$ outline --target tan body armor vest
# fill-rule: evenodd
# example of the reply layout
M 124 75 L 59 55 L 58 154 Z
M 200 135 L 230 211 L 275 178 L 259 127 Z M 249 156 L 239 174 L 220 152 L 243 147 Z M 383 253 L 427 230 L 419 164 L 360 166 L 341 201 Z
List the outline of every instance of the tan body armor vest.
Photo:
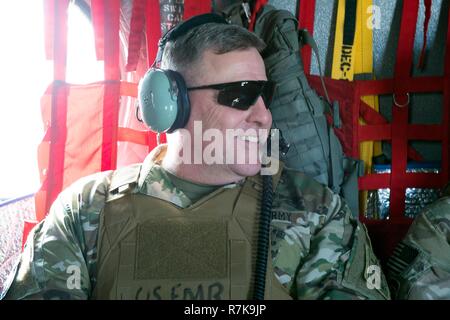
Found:
M 218 189 L 187 208 L 181 208 L 167 201 L 143 194 L 117 191 L 125 189 L 132 190 L 130 182 L 138 180 L 128 173 L 128 178 L 111 185 L 111 192 L 101 217 L 98 242 L 98 257 L 97 280 L 92 299 L 197 299 L 201 300 L 228 299 L 252 299 L 253 287 L 262 184 L 261 176 L 247 178 L 243 186 Z M 269 251 L 265 299 L 291 299 L 288 292 L 275 277 Z M 274 178 L 274 189 L 278 180 L 279 175 Z

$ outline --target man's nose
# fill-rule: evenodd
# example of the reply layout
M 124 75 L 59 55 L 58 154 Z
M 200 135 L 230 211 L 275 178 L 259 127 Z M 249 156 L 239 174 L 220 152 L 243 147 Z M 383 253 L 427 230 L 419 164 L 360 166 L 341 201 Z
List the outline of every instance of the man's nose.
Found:
M 249 122 L 254 122 L 258 123 L 261 127 L 266 127 L 270 126 L 272 121 L 272 117 L 270 112 L 268 108 L 266 108 L 265 104 L 262 98 L 263 97 L 259 97 L 256 103 L 252 106 L 249 108 L 250 113 L 247 120 Z

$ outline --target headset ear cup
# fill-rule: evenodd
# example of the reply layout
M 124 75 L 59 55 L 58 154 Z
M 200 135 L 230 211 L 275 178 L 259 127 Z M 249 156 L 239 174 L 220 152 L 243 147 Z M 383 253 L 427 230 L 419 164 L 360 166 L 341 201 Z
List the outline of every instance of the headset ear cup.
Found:
M 190 103 L 188 93 L 185 82 L 181 74 L 175 71 L 169 70 L 164 70 L 152 67 L 145 75 L 139 86 L 139 104 L 141 108 L 142 116 L 144 122 L 152 131 L 170 133 L 185 126 L 189 119 L 190 115 Z M 228 24 L 226 20 L 221 16 L 213 13 L 209 13 L 192 17 L 169 31 L 159 40 L 157 56 L 152 66 L 159 66 L 162 58 L 165 46 L 168 41 L 173 41 L 182 36 L 192 29 L 203 24 L 210 23 L 215 23 Z
M 146 73 L 139 86 L 139 104 L 141 108 L 143 120 L 151 130 L 159 133 L 164 132 L 170 133 L 185 126 L 190 114 L 189 100 L 185 83 L 183 77 L 175 71 L 152 68 Z
M 181 74 L 175 71 L 171 70 L 164 70 L 169 79 L 171 79 L 172 86 L 176 86 L 176 88 L 172 88 L 177 91 L 177 99 L 178 109 L 177 116 L 173 125 L 169 128 L 167 132 L 170 133 L 178 129 L 185 127 L 185 126 L 189 119 L 190 113 L 190 104 L 188 92 L 186 84 L 184 79 Z

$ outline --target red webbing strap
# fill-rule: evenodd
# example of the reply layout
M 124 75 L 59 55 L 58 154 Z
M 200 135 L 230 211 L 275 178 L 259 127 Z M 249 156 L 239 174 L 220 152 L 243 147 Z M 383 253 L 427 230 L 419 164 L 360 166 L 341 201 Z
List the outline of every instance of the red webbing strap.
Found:
M 358 181 L 358 186 L 359 190 L 375 190 L 383 188 L 389 188 L 390 186 L 390 176 L 392 176 L 388 173 L 384 173 L 382 174 L 368 174 L 359 178 Z
M 359 111 L 359 115 L 366 123 L 370 125 L 379 124 L 388 124 L 388 122 L 384 117 L 383 115 L 376 111 L 370 106 L 363 101 L 362 100 Z
M 47 88 L 40 102 L 41 104 L 41 111 L 45 134 L 37 149 L 37 160 L 41 185 L 38 191 L 35 195 L 35 203 L 36 219 L 45 217 L 47 210 L 47 203 L 49 196 L 49 188 L 48 173 L 50 157 L 51 137 L 51 104 L 50 106 L 50 110 L 44 105 L 49 103 L 47 98 L 52 96 L 53 88 L 53 82 Z M 51 103 L 51 97 L 50 99 L 50 105 Z
M 49 130 L 49 135 L 48 166 L 45 173 L 46 178 L 43 183 L 36 197 L 36 218 L 39 222 L 47 215 L 53 202 L 61 191 L 63 187 L 64 171 L 65 145 L 67 133 L 66 121 L 67 109 L 67 102 L 66 85 L 61 81 L 54 81 L 52 85 L 51 108 L 51 124 Z
M 101 0 L 91 0 L 91 6 L 92 22 L 94 31 L 95 41 L 96 54 L 97 60 L 104 60 L 104 23 L 105 25 L 104 18 L 105 20 L 104 11 L 104 7 L 105 3 Z
M 391 138 L 391 131 L 390 124 L 380 124 L 372 125 L 366 124 L 368 125 L 363 125 L 359 127 L 358 132 L 359 137 L 358 138 L 359 141 L 371 141 L 386 140 L 390 140 Z
M 185 0 L 184 3 L 184 9 L 183 20 L 186 20 L 196 15 L 198 15 L 206 13 L 210 13 L 212 10 L 212 4 L 210 0 Z
M 299 13 L 298 15 L 299 19 L 299 29 L 307 29 L 312 36 L 314 29 L 315 5 L 315 0 L 300 0 Z M 303 46 L 301 50 L 302 59 L 304 66 L 304 71 L 306 74 L 310 74 L 311 58 L 311 46 Z
M 378 112 L 371 107 L 363 101 L 361 101 L 359 113 L 360 117 L 365 121 L 366 125 L 360 128 L 359 137 L 359 141 L 385 140 L 391 138 L 390 133 L 390 129 L 388 121 Z M 424 161 L 424 158 L 412 147 L 408 145 L 408 158 L 417 161 Z M 372 126 L 369 136 L 366 135 L 368 130 L 366 131 L 364 130 L 367 125 L 380 125 L 384 126 Z M 410 134 L 414 134 L 414 132 L 418 132 L 419 134 L 424 132 L 428 133 L 430 131 L 415 131 Z M 388 137 L 384 136 L 388 133 Z M 411 138 L 409 134 L 408 133 L 408 137 Z
M 400 185 L 403 189 L 410 188 L 441 188 L 442 186 L 440 177 L 442 176 L 439 174 L 419 173 L 406 173 Z M 389 188 L 391 174 L 387 173 L 381 174 L 369 174 L 359 178 L 358 184 L 359 190 L 374 190 L 382 188 Z
M 124 69 L 128 72 L 136 70 L 139 59 L 142 41 L 144 36 L 145 20 L 145 12 L 146 8 L 147 0 L 134 0 L 132 4 L 133 5 L 130 26 L 130 30 L 128 42 L 128 52 L 127 63 Z
M 404 175 L 404 179 L 400 184 L 401 187 L 405 189 L 408 188 L 441 188 L 442 186 L 440 176 L 440 174 L 420 173 L 408 173 Z M 391 174 L 387 173 L 383 173 L 381 174 L 369 174 L 359 178 L 358 185 L 360 190 L 374 190 L 382 188 L 389 188 L 390 184 Z
M 112 170 L 116 169 L 117 161 L 117 137 L 119 108 L 120 88 L 120 83 L 118 82 L 105 83 L 105 87 L 103 103 L 103 129 L 102 152 L 101 171 Z
M 66 77 L 66 69 L 67 47 L 67 13 L 69 1 L 65 0 L 60 1 L 54 0 L 54 28 L 53 33 L 54 37 L 53 44 L 54 44 L 53 49 L 54 75 L 54 81 L 65 81 Z
M 134 129 L 122 127 L 118 127 L 118 141 L 124 141 L 131 142 L 136 144 L 145 145 L 149 145 L 149 140 L 148 131 L 142 131 Z
M 67 132 L 66 128 L 67 98 L 65 91 L 64 81 L 66 77 L 67 35 L 67 11 L 69 4 L 68 0 L 61 1 L 55 0 L 45 0 L 44 4 L 46 24 L 45 23 L 47 57 L 52 57 L 54 66 L 53 71 L 53 77 L 54 81 L 50 88 L 52 96 L 49 124 L 44 124 L 47 128 L 46 135 L 39 146 L 38 153 L 38 159 L 41 178 L 42 184 L 35 196 L 36 218 L 39 222 L 44 218 L 50 209 L 50 207 L 62 189 L 64 169 L 64 155 L 65 143 Z
M 444 73 L 443 103 L 443 115 L 442 124 L 444 127 L 444 137 L 442 140 L 442 160 L 441 171 L 442 184 L 443 186 L 448 183 L 449 179 L 449 170 L 450 162 L 449 164 L 450 154 L 449 156 L 450 149 L 449 145 L 450 141 L 449 137 L 450 135 L 450 127 L 449 123 L 450 111 L 450 7 L 449 5 L 448 14 L 448 23 L 445 52 Z
M 105 61 L 104 65 L 105 81 L 114 80 L 120 80 L 119 55 L 120 50 L 119 43 L 120 0 L 95 0 L 98 1 L 103 2 L 104 16 L 104 26 L 103 24 L 105 41 L 104 46 L 104 55 Z
M 63 185 L 65 141 L 67 133 L 66 126 L 67 102 L 66 87 L 64 83 L 66 74 L 67 40 L 67 13 L 69 0 L 47 0 L 48 4 L 47 8 L 54 11 L 48 14 L 53 15 L 52 22 L 53 22 L 52 29 L 53 39 L 52 43 L 54 68 L 54 82 L 52 88 L 51 120 L 50 131 L 50 141 L 49 158 L 47 174 L 47 179 L 45 180 L 41 189 L 46 193 L 44 197 L 37 197 L 35 201 L 45 201 L 44 204 L 37 204 L 36 207 L 45 209 L 36 212 L 36 220 L 41 221 L 49 211 L 52 204 L 61 190 Z
M 152 65 L 156 57 L 158 49 L 158 42 L 161 37 L 161 26 L 160 9 L 159 0 L 145 0 L 147 1 L 145 18 L 146 16 L 146 26 L 147 48 L 147 58 L 148 68 Z
M 399 107 L 394 103 L 392 107 L 392 122 L 391 126 L 392 148 L 391 182 L 390 203 L 390 216 L 393 221 L 404 220 L 405 202 L 405 187 L 402 182 L 405 180 L 407 165 L 407 151 L 408 141 L 407 137 L 408 127 L 408 115 L 409 107 L 407 92 L 398 85 L 410 80 L 410 69 L 412 65 L 413 49 L 414 38 L 419 6 L 419 0 L 403 1 L 403 6 L 401 23 L 399 39 L 397 48 L 395 69 L 394 76 L 394 89 L 393 96 L 397 104 L 405 106 Z
M 441 141 L 444 137 L 446 133 L 444 133 L 444 126 L 437 124 L 438 125 L 420 124 L 409 124 L 407 135 L 409 140 L 413 140 L 436 141 Z
M 419 70 L 424 68 L 424 63 L 426 50 L 427 42 L 427 33 L 431 14 L 431 10 L 432 0 L 424 0 L 425 11 L 425 15 L 423 29 L 423 44 L 420 55 L 419 60 L 418 66 Z
M 43 2 L 44 8 L 44 27 L 45 55 L 47 60 L 53 60 L 53 49 L 54 31 L 54 27 L 55 23 L 54 18 L 54 0 L 46 0 Z
M 355 84 L 355 88 L 353 92 L 353 96 L 351 108 L 352 110 L 351 115 L 351 119 L 352 127 L 357 133 L 352 135 L 352 152 L 351 156 L 356 159 L 359 159 L 360 155 L 360 149 L 359 132 L 361 127 L 360 124 L 359 108 L 362 101 L 361 98 L 361 92 L 358 81 L 351 81 Z M 342 79 L 338 81 L 343 81 Z
M 138 93 L 138 84 L 133 82 L 131 82 L 121 81 L 120 86 L 120 95 L 122 96 L 126 96 L 136 98 Z
M 22 251 L 23 251 L 28 235 L 30 232 L 38 222 L 39 221 L 36 221 L 24 220 L 24 224 L 22 238 Z
M 441 180 L 441 174 L 429 173 L 408 173 L 404 175 L 403 186 L 405 188 L 432 188 L 436 189 L 442 187 Z
M 116 169 L 117 155 L 117 140 L 118 120 L 120 91 L 119 46 L 119 30 L 120 8 L 120 0 L 96 0 L 103 2 L 104 16 L 104 35 L 105 39 L 104 48 L 104 55 L 105 89 L 103 103 L 103 130 L 102 153 L 101 171 Z
M 438 92 L 443 91 L 444 85 L 444 77 L 440 76 L 428 76 L 424 77 L 420 77 L 410 78 L 403 83 L 396 83 L 395 79 L 371 80 L 360 80 L 356 81 L 357 85 L 359 88 L 362 96 L 371 95 L 375 95 L 390 94 L 394 91 L 394 87 L 400 89 L 404 92 Z
M 267 4 L 268 0 L 256 0 L 252 13 L 250 19 L 250 23 L 248 29 L 253 32 L 256 21 L 256 16 L 259 11 Z

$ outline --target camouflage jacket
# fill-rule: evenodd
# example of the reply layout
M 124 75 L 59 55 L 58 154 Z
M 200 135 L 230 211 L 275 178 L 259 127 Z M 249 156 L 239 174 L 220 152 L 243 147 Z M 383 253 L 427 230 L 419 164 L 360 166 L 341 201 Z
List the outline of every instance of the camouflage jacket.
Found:
M 294 299 L 390 299 L 385 278 L 374 255 L 365 227 L 352 217 L 350 210 L 341 198 L 326 187 L 299 172 L 284 168 L 274 195 L 271 226 L 272 262 L 277 279 L 287 288 Z M 9 278 L 9 291 L 4 293 L 7 299 L 89 299 L 96 282 L 97 245 L 99 222 L 111 178 L 111 170 L 83 178 L 60 194 L 52 206 L 49 215 L 33 229 L 30 234 L 16 269 Z M 191 200 L 182 192 L 174 187 L 168 175 L 158 164 L 151 166 L 156 157 L 153 151 L 144 161 L 138 183 L 140 192 L 166 200 L 180 207 L 191 206 Z M 72 272 L 69 268 L 74 265 L 79 267 L 82 286 L 78 288 L 68 285 Z
M 388 263 L 387 275 L 393 294 L 398 299 L 450 299 L 450 195 L 438 200 L 424 209 L 415 219 L 406 236 L 398 245 Z

